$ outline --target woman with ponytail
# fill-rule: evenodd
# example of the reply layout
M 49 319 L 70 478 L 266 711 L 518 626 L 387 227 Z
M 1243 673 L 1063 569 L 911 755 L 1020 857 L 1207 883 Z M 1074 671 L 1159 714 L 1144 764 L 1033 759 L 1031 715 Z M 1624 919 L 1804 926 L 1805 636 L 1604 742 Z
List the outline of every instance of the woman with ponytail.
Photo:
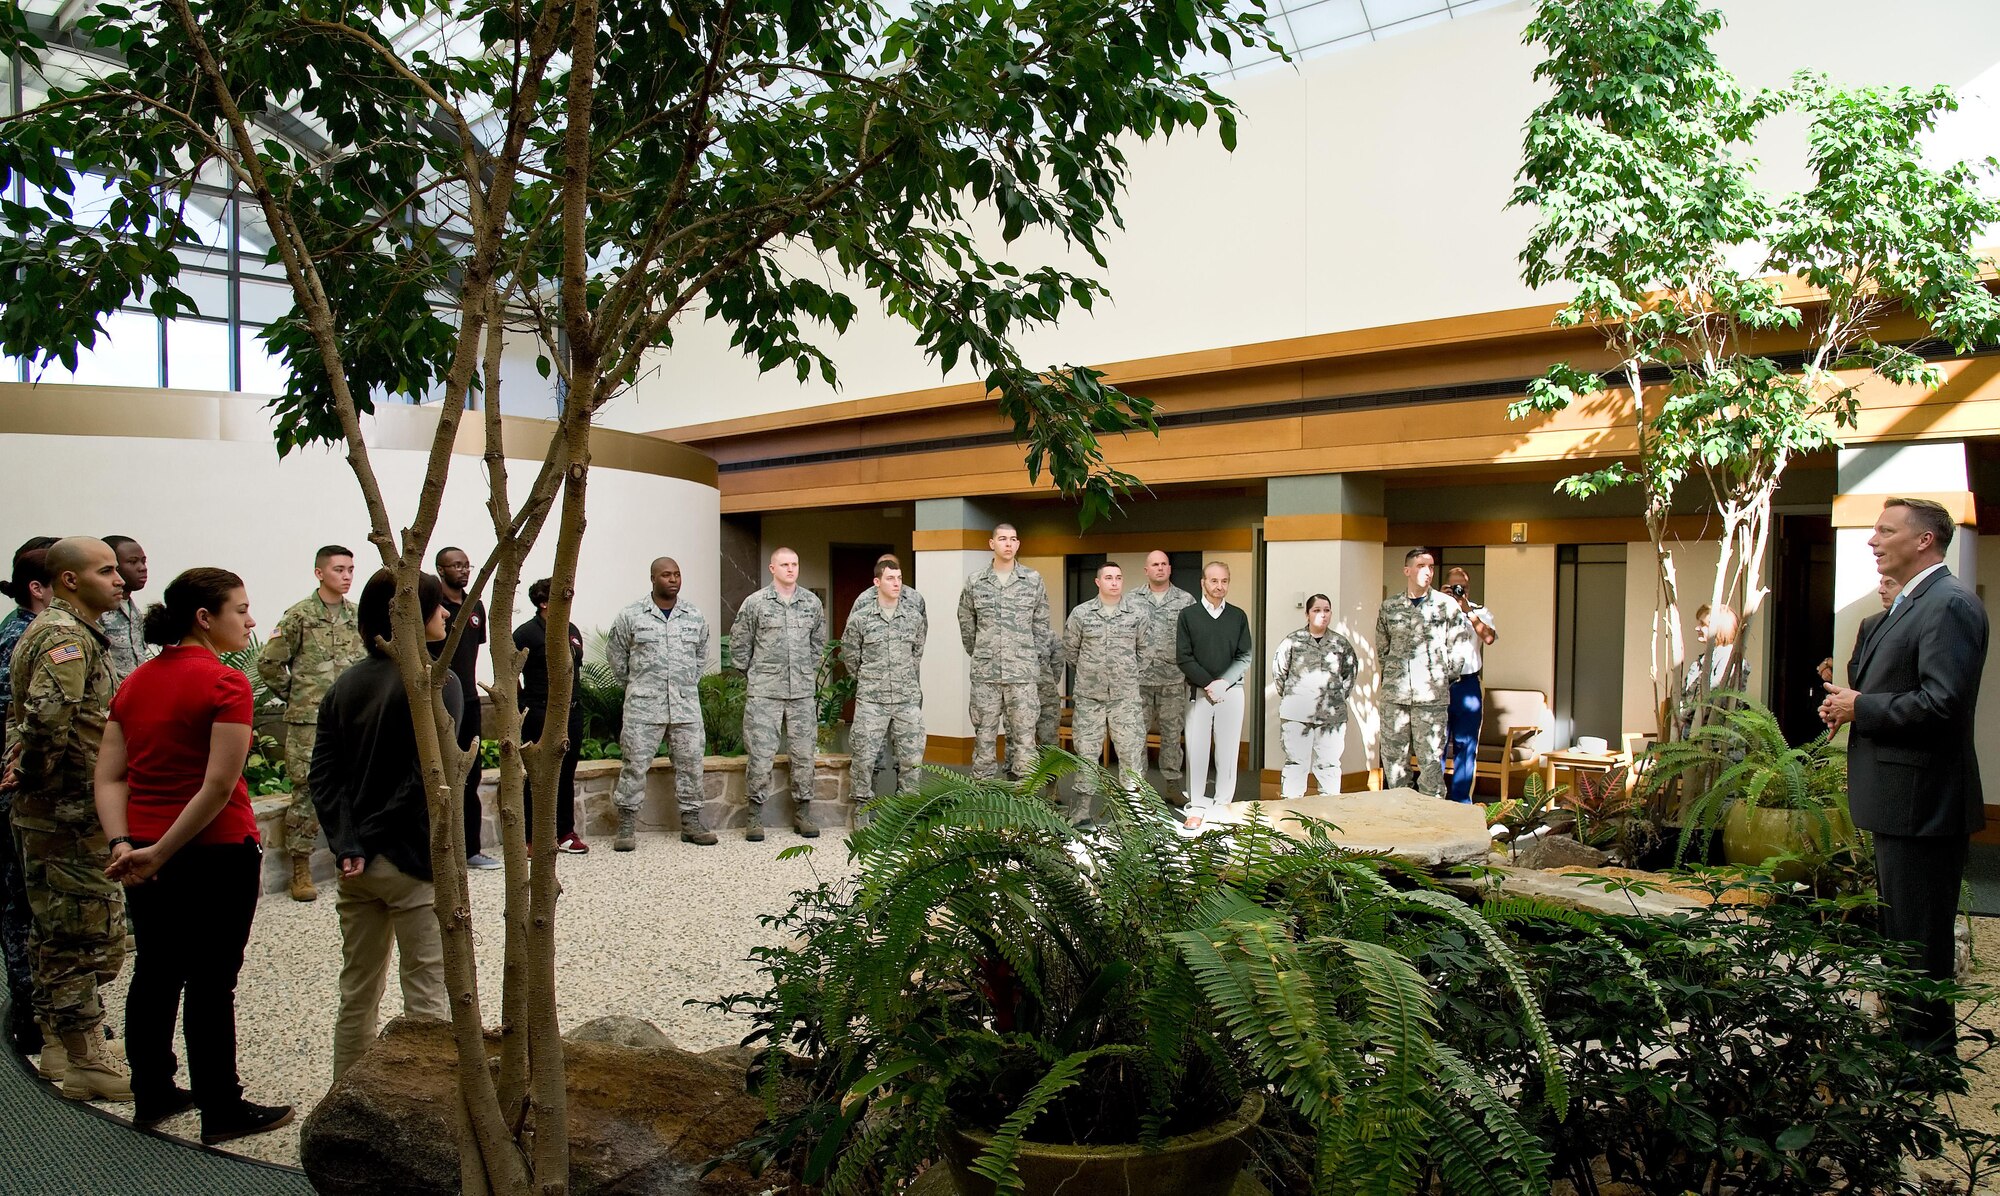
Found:
M 261 885 L 261 843 L 242 771 L 252 744 L 253 698 L 248 676 L 222 662 L 219 654 L 246 648 L 254 626 L 242 580 L 225 569 L 199 568 L 180 573 L 143 617 L 144 639 L 161 650 L 126 677 L 113 698 L 96 771 L 96 806 L 113 854 L 105 874 L 125 884 L 138 951 L 126 1003 L 126 1043 L 135 1100 L 134 1125 L 150 1126 L 194 1106 L 201 1110 L 201 1141 L 213 1144 L 276 1128 L 291 1121 L 290 1106 L 265 1107 L 244 1100 L 237 1070 L 234 994 Z M 175 1084 L 174 1025 L 185 999 L 183 1025 L 191 1092 Z
M 31 911 L 11 829 L 11 791 L 0 790 L 0 956 L 4 961 L 9 997 L 9 1034 L 14 1049 L 25 1058 L 43 1051 L 44 1037 L 34 1015 L 32 966 L 28 942 Z M 0 579 L 0 594 L 12 599 L 16 605 L 0 621 L 0 725 L 4 725 L 11 694 L 11 656 L 24 631 L 52 598 L 52 577 L 46 565 L 46 549 L 56 538 L 43 536 L 29 539 L 14 554 L 10 578 Z

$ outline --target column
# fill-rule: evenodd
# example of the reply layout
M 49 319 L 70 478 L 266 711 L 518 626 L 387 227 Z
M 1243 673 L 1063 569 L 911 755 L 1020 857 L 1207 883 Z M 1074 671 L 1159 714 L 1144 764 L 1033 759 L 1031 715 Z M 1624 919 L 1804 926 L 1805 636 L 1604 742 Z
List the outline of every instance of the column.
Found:
M 1835 638 L 1832 650 L 1837 681 L 1847 682 L 1846 672 L 1861 619 L 1880 611 L 1877 567 L 1868 543 L 1885 497 L 1930 498 L 1952 511 L 1959 526 L 1945 555 L 1946 568 L 1970 585 L 1976 584 L 1975 503 L 1966 446 L 1960 442 L 1879 444 L 1838 452 L 1837 489 L 1831 508 L 1836 540 L 1835 581 Z
M 1309 594 L 1326 593 L 1335 606 L 1332 627 L 1351 641 L 1361 662 L 1350 700 L 1349 728 L 1341 766 L 1348 778 L 1364 777 L 1373 766 L 1379 732 L 1374 631 L 1383 585 L 1383 550 L 1387 533 L 1381 479 L 1364 475 L 1317 475 L 1270 479 L 1264 525 L 1266 582 L 1265 643 L 1257 647 L 1267 658 L 1282 638 L 1305 625 L 1304 604 Z M 1278 728 L 1275 687 L 1265 694 L 1264 769 L 1273 776 L 1284 761 Z
M 928 643 L 921 668 L 927 741 L 926 760 L 933 763 L 964 764 L 971 761 L 972 727 L 969 714 L 970 658 L 964 653 L 956 611 L 964 582 L 992 560 L 988 544 L 994 524 L 1001 521 L 972 501 L 961 499 L 924 499 L 916 502 L 913 542 L 915 582 L 925 601 L 929 620 Z

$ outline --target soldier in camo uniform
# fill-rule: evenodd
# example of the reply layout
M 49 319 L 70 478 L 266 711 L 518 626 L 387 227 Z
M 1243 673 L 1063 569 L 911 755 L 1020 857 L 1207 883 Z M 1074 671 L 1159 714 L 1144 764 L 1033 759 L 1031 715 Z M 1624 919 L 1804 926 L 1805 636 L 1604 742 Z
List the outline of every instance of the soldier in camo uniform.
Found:
M 1144 773 L 1146 730 L 1140 688 L 1141 660 L 1151 641 L 1151 620 L 1136 602 L 1124 599 L 1122 568 L 1109 562 L 1099 567 L 1096 576 L 1098 598 L 1077 605 L 1066 618 L 1063 637 L 1067 662 L 1075 668 L 1073 742 L 1075 753 L 1087 761 L 1099 760 L 1107 733 L 1117 758 L 1117 774 Z M 1079 795 L 1094 794 L 1095 784 L 1087 771 L 1077 782 Z
M 1317 779 L 1321 794 L 1340 793 L 1341 760 L 1349 694 L 1358 670 L 1358 657 L 1350 641 L 1330 628 L 1333 607 L 1327 595 L 1315 594 L 1306 599 L 1307 626 L 1282 639 L 1274 655 L 1273 678 L 1279 697 L 1279 717 L 1285 760 L 1281 773 L 1281 798 L 1305 797 L 1307 770 Z
M 0 953 L 4 958 L 9 997 L 10 1034 L 15 1050 L 25 1058 L 41 1052 L 45 1038 L 36 1020 L 32 957 L 29 946 L 31 915 L 11 828 L 11 792 L 0 789 Z M 0 621 L 0 733 L 4 732 L 5 715 L 11 692 L 10 663 L 15 645 L 52 597 L 52 581 L 46 567 L 46 551 L 56 538 L 40 536 L 27 541 L 14 553 L 10 578 L 0 580 L 0 592 L 16 604 Z
M 1193 595 L 1171 583 L 1172 565 L 1168 554 L 1157 549 L 1147 555 L 1145 567 L 1147 584 L 1131 597 L 1149 620 L 1149 647 L 1141 662 L 1140 693 L 1146 726 L 1159 732 L 1159 767 L 1168 799 L 1183 797 L 1184 741 L 1189 695 L 1187 682 L 1178 665 L 1176 646 L 1176 624 L 1181 611 L 1195 602 Z
M 698 685 L 707 664 L 712 634 L 703 614 L 681 595 L 682 571 L 675 559 L 661 556 L 650 564 L 651 594 L 620 611 L 608 635 L 608 664 L 626 688 L 620 744 L 623 763 L 614 800 L 620 820 L 613 850 L 634 850 L 636 817 L 645 796 L 647 773 L 664 737 L 673 763 L 682 842 L 713 846 L 719 841 L 702 819 L 705 732 Z
M 111 853 L 94 807 L 94 773 L 114 684 L 98 619 L 125 594 L 114 551 L 100 540 L 74 536 L 50 546 L 46 559 L 55 597 L 22 635 L 11 658 L 5 763 L 0 786 L 12 793 L 11 822 L 30 908 L 37 1015 L 48 1038 L 40 1064 L 45 1075 L 59 1069 L 63 1094 L 73 1099 L 133 1100 L 129 1076 L 103 1039 L 104 1005 L 98 988 L 118 976 L 124 957 L 125 923 L 121 887 L 103 875 Z
M 889 555 L 875 564 L 875 585 L 862 596 L 874 601 L 858 605 L 847 623 L 841 646 L 842 660 L 857 682 L 851 752 L 854 802 L 859 807 L 873 799 L 876 764 L 886 741 L 894 761 L 897 792 L 914 792 L 919 778 L 925 742 L 920 675 L 921 662 L 927 639 L 927 620 L 921 606 L 910 603 L 898 559 Z
M 1009 772 L 1018 781 L 1032 768 L 1040 706 L 1040 686 L 1049 642 L 1052 637 L 1047 591 L 1040 573 L 1016 561 L 1021 539 L 1012 524 L 999 524 L 988 542 L 993 554 L 992 563 L 968 579 L 960 595 L 958 618 L 964 648 L 972 659 L 970 713 L 975 735 L 973 770 L 975 777 L 990 778 L 998 774 L 997 740 L 1004 721 L 1009 743 Z
M 102 539 L 115 553 L 120 574 L 125 586 L 125 596 L 118 605 L 100 619 L 99 628 L 106 637 L 115 687 L 141 663 L 155 655 L 155 649 L 144 641 L 140 611 L 134 596 L 144 588 L 148 579 L 147 555 L 142 545 L 128 536 L 112 535 Z
M 1380 672 L 1381 750 L 1384 789 L 1410 788 L 1410 758 L 1413 753 L 1421 766 L 1414 787 L 1426 796 L 1444 796 L 1442 758 L 1447 735 L 1450 692 L 1469 654 L 1463 640 L 1471 634 L 1469 623 L 1452 599 L 1431 587 L 1435 574 L 1435 555 L 1426 548 L 1413 548 L 1405 555 L 1405 590 L 1385 598 L 1377 615 L 1376 644 Z
M 731 626 L 731 660 L 747 674 L 747 691 L 743 725 L 748 757 L 746 780 L 750 804 L 746 840 L 763 840 L 763 806 L 770 794 L 774 760 L 782 744 L 788 752 L 794 800 L 793 828 L 801 837 L 814 838 L 821 832 L 809 815 L 814 789 L 817 731 L 816 686 L 818 665 L 827 637 L 822 604 L 814 594 L 798 586 L 799 560 L 795 551 L 781 547 L 771 555 L 769 569 L 773 582 L 747 597 Z
M 321 828 L 310 796 L 309 775 L 320 702 L 339 675 L 366 652 L 357 627 L 355 604 L 345 598 L 354 577 L 354 556 L 345 546 L 323 546 L 315 556 L 316 591 L 285 611 L 258 655 L 257 672 L 272 694 L 285 702 L 285 758 L 292 791 L 285 821 L 285 839 L 291 865 L 290 897 L 298 901 L 315 901 L 318 894 L 311 877 L 310 860 Z

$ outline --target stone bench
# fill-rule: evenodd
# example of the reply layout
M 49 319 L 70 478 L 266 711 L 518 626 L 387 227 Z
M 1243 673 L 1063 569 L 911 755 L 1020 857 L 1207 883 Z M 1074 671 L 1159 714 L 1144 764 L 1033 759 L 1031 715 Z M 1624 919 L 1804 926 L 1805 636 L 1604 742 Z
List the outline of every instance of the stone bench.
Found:
M 579 833 L 589 840 L 611 837 L 618 825 L 613 799 L 622 760 L 581 761 L 576 774 L 576 820 Z M 704 821 L 713 830 L 740 829 L 747 821 L 746 757 L 709 756 L 704 759 Z M 847 754 L 821 754 L 816 758 L 813 817 L 820 826 L 838 831 L 851 826 L 853 809 Z M 264 845 L 263 893 L 281 892 L 289 888 L 290 866 L 284 847 L 284 813 L 291 799 L 283 794 L 257 799 L 253 804 Z M 680 826 L 672 763 L 656 757 L 648 771 L 646 796 L 640 808 L 638 823 L 641 830 L 678 833 Z M 482 822 L 481 845 L 497 857 L 499 841 L 498 806 L 498 770 L 485 770 L 481 785 Z M 786 795 L 772 797 L 765 812 L 767 825 L 788 825 L 792 817 L 789 756 L 780 754 L 773 765 L 773 790 Z M 316 882 L 324 889 L 337 877 L 337 862 L 323 845 L 313 853 L 312 872 Z

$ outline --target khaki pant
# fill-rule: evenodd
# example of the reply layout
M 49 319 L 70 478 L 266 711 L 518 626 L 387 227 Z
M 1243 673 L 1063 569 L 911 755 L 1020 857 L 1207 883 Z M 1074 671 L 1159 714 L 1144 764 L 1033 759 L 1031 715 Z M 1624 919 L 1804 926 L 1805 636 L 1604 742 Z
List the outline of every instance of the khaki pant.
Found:
M 974 680 L 969 705 L 974 732 L 973 775 L 979 778 L 993 778 L 999 774 L 998 738 L 1004 727 L 1008 742 L 1009 773 L 1017 780 L 1025 777 L 1034 766 L 1037 744 L 1035 736 L 1041 705 L 1038 684 L 989 682 Z
M 340 978 L 340 1006 L 335 1027 L 333 1071 L 336 1079 L 370 1046 L 377 1036 L 378 1015 L 392 940 L 398 955 L 404 1013 L 414 1016 L 448 1020 L 450 1016 L 443 967 L 440 932 L 433 909 L 433 883 L 408 876 L 385 857 L 376 856 L 359 876 L 341 878 L 336 906 L 342 934 L 342 968 Z
M 285 816 L 285 849 L 291 855 L 309 859 L 315 849 L 321 830 L 310 792 L 309 779 L 312 756 L 316 740 L 316 723 L 287 723 L 285 733 L 286 773 L 293 787 Z

